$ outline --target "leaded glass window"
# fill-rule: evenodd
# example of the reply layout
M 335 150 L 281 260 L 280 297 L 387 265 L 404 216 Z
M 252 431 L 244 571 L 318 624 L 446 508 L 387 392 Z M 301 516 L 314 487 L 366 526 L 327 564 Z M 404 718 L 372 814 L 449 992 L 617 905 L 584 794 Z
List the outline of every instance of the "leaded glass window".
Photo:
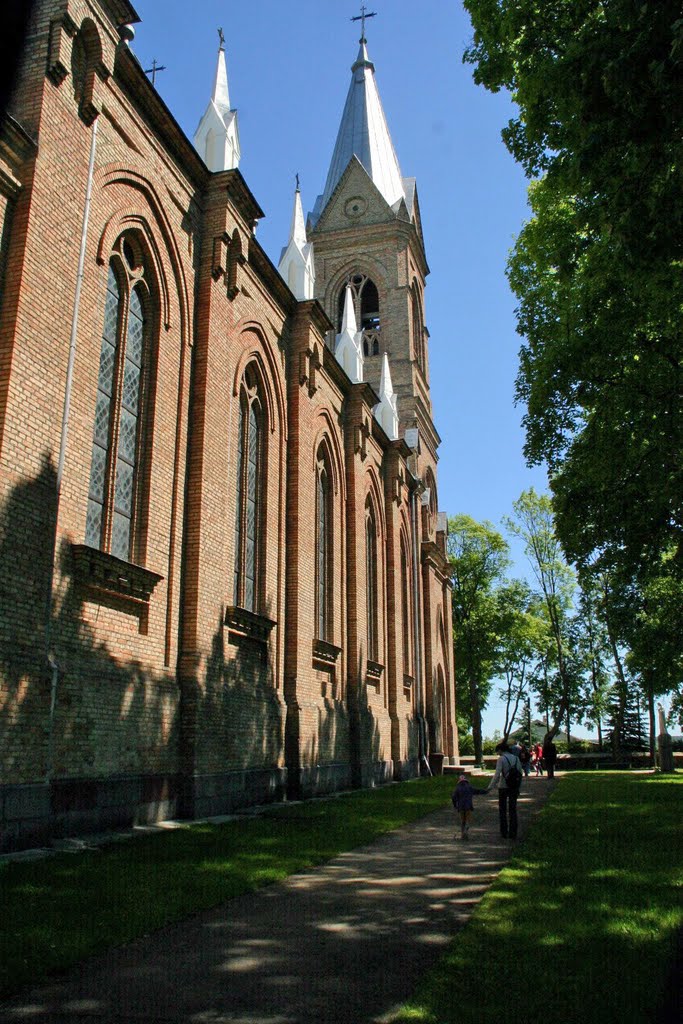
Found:
M 260 504 L 263 481 L 262 464 L 263 433 L 262 424 L 262 408 L 256 384 L 250 384 L 250 378 L 247 374 L 240 395 L 240 411 L 238 428 L 237 471 L 234 584 L 234 604 L 250 611 L 258 611 L 259 599 L 260 539 Z
M 329 640 L 330 624 L 330 565 L 331 553 L 330 530 L 330 479 L 327 467 L 323 458 L 318 461 L 317 480 L 316 511 L 316 599 L 317 639 Z
M 404 675 L 411 676 L 411 632 L 410 623 L 411 619 L 410 612 L 410 599 L 408 561 L 405 542 L 401 536 L 400 549 L 401 587 L 402 615 L 403 647 L 403 667 Z
M 365 530 L 366 534 L 366 583 L 368 658 L 372 661 L 377 659 L 378 640 L 377 631 L 378 622 L 377 581 L 377 545 L 375 516 L 371 505 L 368 501 L 366 508 Z
M 109 265 L 100 356 L 85 535 L 86 543 L 128 561 L 135 561 L 135 522 L 141 453 L 141 417 L 148 330 L 145 309 L 147 290 L 142 260 L 136 258 L 134 246 L 128 241 L 120 238 Z

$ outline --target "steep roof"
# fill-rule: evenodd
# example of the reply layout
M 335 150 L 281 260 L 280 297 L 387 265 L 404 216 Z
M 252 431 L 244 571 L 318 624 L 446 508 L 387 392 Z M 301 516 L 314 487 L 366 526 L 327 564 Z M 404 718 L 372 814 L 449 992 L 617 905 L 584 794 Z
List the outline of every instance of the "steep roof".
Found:
M 317 200 L 313 216 L 315 221 L 325 208 L 351 159 L 355 154 L 390 207 L 405 198 L 403 181 L 377 88 L 374 65 L 368 58 L 366 40 L 362 37 L 357 58 L 351 69 L 352 77 L 323 194 Z

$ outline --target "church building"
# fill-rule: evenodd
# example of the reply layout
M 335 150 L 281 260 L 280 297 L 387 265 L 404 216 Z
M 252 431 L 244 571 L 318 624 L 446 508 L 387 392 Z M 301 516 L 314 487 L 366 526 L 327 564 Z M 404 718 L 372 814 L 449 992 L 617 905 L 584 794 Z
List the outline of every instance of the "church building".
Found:
M 427 267 L 415 179 L 403 176 L 393 147 L 363 29 L 327 178 L 308 218 L 297 186 L 289 235 L 276 268 L 255 236 L 263 212 L 242 175 L 238 112 L 231 104 L 221 32 L 213 91 L 192 141 L 185 136 L 130 49 L 138 16 L 128 0 L 37 0 L 11 106 L 0 118 L 0 850 L 44 844 L 53 837 L 178 817 L 211 817 L 254 805 L 412 778 L 458 760 L 446 517 L 437 504 L 438 445 L 429 390 L 429 339 L 424 313 Z

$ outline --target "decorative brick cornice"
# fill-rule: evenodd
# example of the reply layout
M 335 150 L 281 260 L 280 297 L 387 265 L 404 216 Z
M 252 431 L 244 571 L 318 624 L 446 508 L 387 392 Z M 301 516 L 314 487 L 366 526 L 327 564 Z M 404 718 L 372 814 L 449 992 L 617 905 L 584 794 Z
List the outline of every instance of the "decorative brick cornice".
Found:
M 239 170 L 231 169 L 220 173 L 220 178 L 224 180 L 225 187 L 228 195 L 252 231 L 257 221 L 266 216 L 248 187 L 245 180 Z
M 317 299 L 299 301 L 298 308 L 302 314 L 309 317 L 313 326 L 319 333 L 323 342 L 325 336 L 328 331 L 333 329 L 334 326 Z
M 72 41 L 78 27 L 68 13 L 64 12 L 61 16 L 52 20 L 50 24 L 48 54 L 46 74 L 57 88 L 62 83 L 69 73 L 71 62 Z
M 433 568 L 441 579 L 450 582 L 450 569 L 448 560 L 435 541 L 424 541 L 421 545 L 421 557 L 422 565 Z
M 0 115 L 0 158 L 4 159 L 13 170 L 17 170 L 24 161 L 35 154 L 38 147 L 37 143 L 24 129 L 19 122 L 9 114 Z

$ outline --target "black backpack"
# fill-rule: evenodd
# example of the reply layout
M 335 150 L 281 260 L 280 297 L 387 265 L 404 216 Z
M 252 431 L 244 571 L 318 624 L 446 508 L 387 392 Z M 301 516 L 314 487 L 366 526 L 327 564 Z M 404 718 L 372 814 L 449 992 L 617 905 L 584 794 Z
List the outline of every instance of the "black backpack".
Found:
M 506 759 L 508 766 L 508 771 L 503 773 L 508 790 L 517 790 L 520 788 L 522 780 L 522 774 L 518 766 L 518 762 L 517 758 L 511 763 Z

